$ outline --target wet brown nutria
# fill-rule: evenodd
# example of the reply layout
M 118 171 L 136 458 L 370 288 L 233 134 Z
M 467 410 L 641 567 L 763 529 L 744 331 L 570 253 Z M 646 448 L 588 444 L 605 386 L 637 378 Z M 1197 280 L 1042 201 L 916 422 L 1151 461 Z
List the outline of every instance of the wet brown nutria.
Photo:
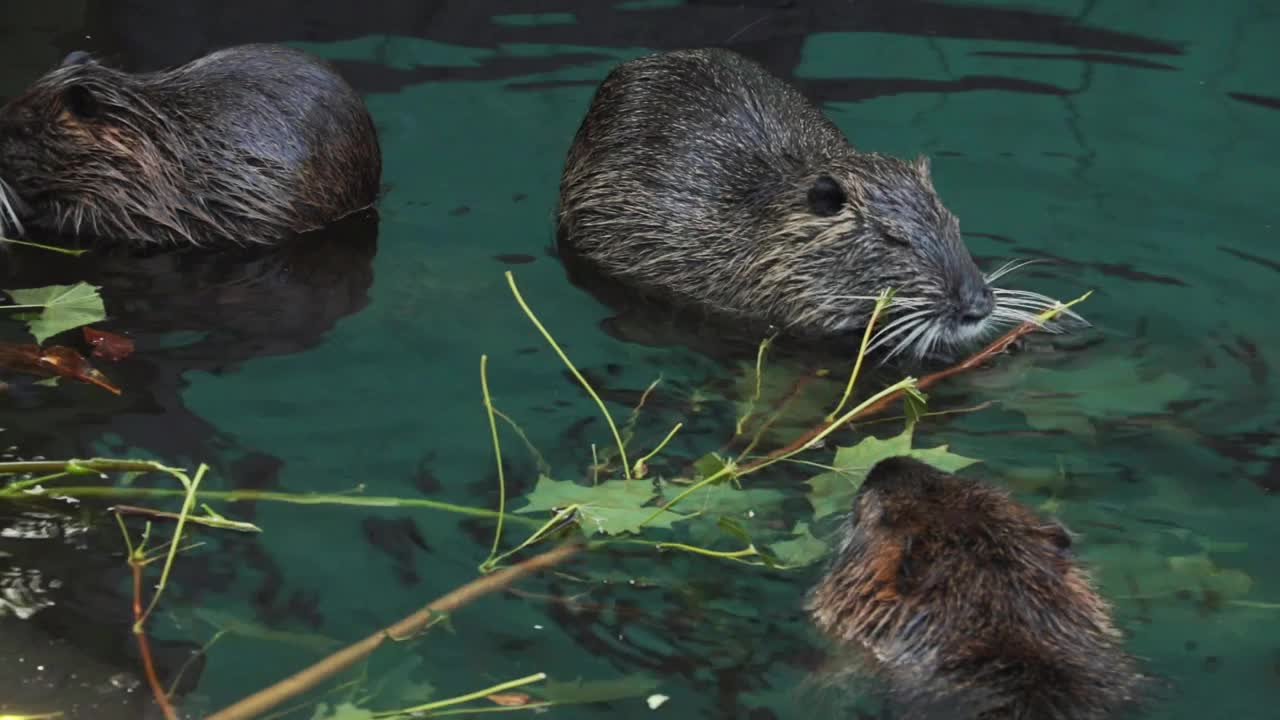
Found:
M 217 51 L 172 70 L 135 75 L 100 64 L 79 51 L 0 109 L 0 230 L 21 228 L 22 222 L 55 234 L 123 241 L 142 246 L 274 244 L 294 234 L 312 230 L 372 204 L 380 188 L 381 160 L 376 130 L 361 98 L 326 62 L 295 49 L 270 45 L 245 45 Z
M 853 503 L 851 519 L 831 568 L 809 597 L 808 611 L 819 629 L 859 657 L 858 669 L 885 682 L 889 695 L 907 709 L 909 717 L 980 718 L 984 720 L 1097 720 L 1134 706 L 1139 677 L 1110 618 L 1110 611 L 1072 555 L 1072 538 L 1060 524 L 1040 518 L 1000 490 L 934 468 L 909 457 L 893 457 L 874 465 Z
M 1053 302 L 1039 294 L 991 287 L 990 283 L 1015 268 L 1011 263 L 984 278 L 962 241 L 957 221 L 935 194 L 927 160 L 908 161 L 854 150 L 840 130 L 798 92 L 755 63 L 727 49 L 697 49 L 649 55 L 616 66 L 598 88 L 569 151 L 561 182 L 557 236 L 561 247 L 611 277 L 684 303 L 775 326 L 793 335 L 824 338 L 863 329 L 877 294 L 888 287 L 898 291 L 893 314 L 881 327 L 878 345 L 913 356 L 947 355 L 968 349 L 997 326 L 1023 320 Z

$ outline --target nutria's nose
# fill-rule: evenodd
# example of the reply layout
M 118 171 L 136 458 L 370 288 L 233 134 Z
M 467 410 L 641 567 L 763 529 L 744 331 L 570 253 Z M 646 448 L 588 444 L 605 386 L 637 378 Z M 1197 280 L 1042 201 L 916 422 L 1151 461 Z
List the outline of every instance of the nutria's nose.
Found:
M 994 309 L 995 304 L 993 291 L 984 282 L 967 285 L 962 291 L 961 320 L 966 323 L 978 323 L 988 317 Z

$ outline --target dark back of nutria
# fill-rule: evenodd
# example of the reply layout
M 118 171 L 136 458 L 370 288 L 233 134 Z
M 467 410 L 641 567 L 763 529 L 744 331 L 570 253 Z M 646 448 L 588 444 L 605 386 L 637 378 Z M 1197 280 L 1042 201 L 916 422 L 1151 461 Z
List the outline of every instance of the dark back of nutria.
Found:
M 278 243 L 371 206 L 378 197 L 382 159 L 375 126 L 361 97 L 325 60 L 283 45 L 250 44 L 221 49 L 172 69 L 142 73 L 125 72 L 77 51 L 0 108 L 0 231 L 13 234 L 27 228 L 50 232 L 71 243 L 123 243 L 138 247 L 228 247 Z

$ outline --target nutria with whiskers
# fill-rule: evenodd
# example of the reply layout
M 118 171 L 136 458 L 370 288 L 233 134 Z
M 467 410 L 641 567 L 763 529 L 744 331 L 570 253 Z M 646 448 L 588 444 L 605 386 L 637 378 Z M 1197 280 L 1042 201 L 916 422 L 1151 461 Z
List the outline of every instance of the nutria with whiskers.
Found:
M 563 252 L 587 262 L 605 276 L 683 304 L 779 328 L 790 334 L 821 339 L 847 335 L 863 329 L 880 290 L 896 290 L 896 300 L 877 337 L 877 347 L 919 358 L 967 351 L 1000 326 L 1027 320 L 1053 303 L 1040 294 L 993 287 L 991 283 L 1019 266 L 1011 263 L 984 277 L 963 244 L 957 221 L 937 197 L 926 159 L 907 162 L 887 155 L 855 151 L 840 130 L 798 92 L 744 56 L 720 48 L 659 53 L 621 63 L 600 84 L 568 153 L 561 181 L 556 237 Z
M 361 98 L 327 63 L 307 53 L 283 46 L 255 44 L 222 49 L 168 71 L 133 74 L 101 64 L 82 52 L 71 53 L 62 63 L 0 109 L 0 231 L 21 232 L 25 226 L 57 235 L 124 242 L 138 247 L 275 244 L 373 205 L 379 190 L 382 163 L 375 126 Z
M 945 717 L 954 720 L 1100 720 L 1135 707 L 1141 679 L 1110 616 L 1110 610 L 1072 554 L 1072 537 L 1060 523 L 1042 519 L 1004 492 L 977 481 L 943 472 L 910 457 L 893 457 L 875 464 L 859 491 L 832 564 L 810 595 L 807 608 L 817 628 L 854 657 L 852 671 L 882 680 L 890 698 L 913 718 Z

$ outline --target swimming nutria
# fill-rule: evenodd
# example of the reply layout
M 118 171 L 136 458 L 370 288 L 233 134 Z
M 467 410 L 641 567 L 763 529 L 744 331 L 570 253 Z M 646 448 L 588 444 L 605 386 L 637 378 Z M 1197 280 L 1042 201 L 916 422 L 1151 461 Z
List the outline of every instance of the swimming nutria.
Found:
M 0 230 L 20 227 L 19 220 L 53 233 L 124 241 L 140 246 L 273 244 L 289 236 L 314 229 L 373 204 L 380 186 L 381 160 L 376 130 L 361 98 L 325 61 L 286 46 L 245 45 L 217 51 L 177 68 L 156 73 L 132 74 L 100 64 L 81 51 L 73 54 L 0 110 Z
M 941 709 L 947 718 L 1062 720 L 1101 719 L 1134 702 L 1139 677 L 1110 618 L 1108 604 L 1095 592 L 1086 573 L 1074 562 L 1071 535 L 1057 522 L 1043 520 L 1004 492 L 940 470 L 908 457 L 892 457 L 873 466 L 852 505 L 852 517 L 830 569 L 811 594 L 807 608 L 818 629 L 861 656 L 870 675 L 884 679 L 890 695 L 909 709 L 910 717 L 932 717 Z
M 797 336 L 833 337 L 864 328 L 876 295 L 883 289 L 896 289 L 895 318 L 882 325 L 879 343 L 918 357 L 967 349 L 996 326 L 1025 319 L 1053 302 L 1040 294 L 992 288 L 989 283 L 1014 268 L 1010 264 L 984 278 L 964 246 L 957 221 L 934 192 L 927 160 L 906 162 L 889 156 L 855 151 L 840 130 L 802 95 L 752 61 L 725 49 L 696 49 L 648 55 L 614 67 L 597 90 L 567 156 L 561 182 L 557 235 L 561 247 L 618 280 L 728 315 L 770 324 Z

